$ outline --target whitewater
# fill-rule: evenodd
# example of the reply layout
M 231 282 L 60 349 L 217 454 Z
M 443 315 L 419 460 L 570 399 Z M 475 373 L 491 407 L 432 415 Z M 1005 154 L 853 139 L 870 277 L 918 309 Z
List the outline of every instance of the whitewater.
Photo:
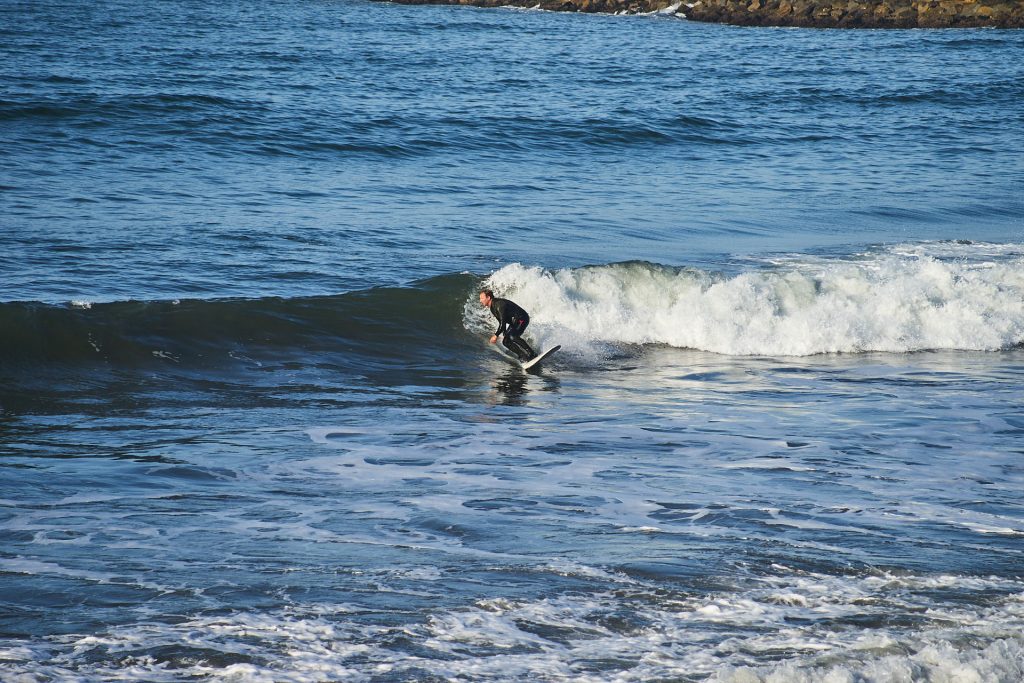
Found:
M 552 271 L 517 264 L 505 266 L 490 277 L 489 282 L 550 323 L 537 326 L 544 341 L 565 340 L 571 343 L 661 344 L 733 355 L 799 356 L 824 353 L 899 352 L 951 349 L 998 351 L 1024 343 L 1024 260 L 1020 245 L 941 245 L 898 245 L 844 258 L 774 257 L 765 266 L 729 276 L 696 268 L 661 266 L 638 262 Z

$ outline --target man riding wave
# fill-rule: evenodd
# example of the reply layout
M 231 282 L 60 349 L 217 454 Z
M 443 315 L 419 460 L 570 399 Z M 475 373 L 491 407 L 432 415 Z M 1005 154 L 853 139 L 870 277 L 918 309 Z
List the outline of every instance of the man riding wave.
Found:
M 503 336 L 502 344 L 524 362 L 531 360 L 538 355 L 521 336 L 529 323 L 530 318 L 528 313 L 515 303 L 507 299 L 494 297 L 493 291 L 489 289 L 482 289 L 479 295 L 481 305 L 489 308 L 491 312 L 498 321 L 498 328 L 489 340 L 491 344 L 495 344 L 499 336 Z

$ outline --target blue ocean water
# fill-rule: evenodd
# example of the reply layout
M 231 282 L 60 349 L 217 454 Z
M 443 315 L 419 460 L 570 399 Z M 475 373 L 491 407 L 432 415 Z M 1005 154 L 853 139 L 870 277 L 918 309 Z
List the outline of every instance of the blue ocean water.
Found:
M 0 679 L 15 681 L 1018 681 L 1024 678 L 1024 73 L 1021 31 L 832 31 L 704 26 L 673 16 L 600 16 L 343 1 L 252 3 L 0 2 Z M 564 347 L 539 374 L 526 374 L 486 341 L 494 325 L 475 297 L 485 284 L 529 309 L 533 344 Z

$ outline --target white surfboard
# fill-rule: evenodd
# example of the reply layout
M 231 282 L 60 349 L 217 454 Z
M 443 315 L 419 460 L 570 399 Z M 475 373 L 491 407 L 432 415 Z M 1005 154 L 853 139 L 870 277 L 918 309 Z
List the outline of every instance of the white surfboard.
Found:
M 542 361 L 560 349 L 560 345 L 556 345 L 541 353 L 531 360 L 521 364 L 524 370 L 527 370 L 537 367 Z

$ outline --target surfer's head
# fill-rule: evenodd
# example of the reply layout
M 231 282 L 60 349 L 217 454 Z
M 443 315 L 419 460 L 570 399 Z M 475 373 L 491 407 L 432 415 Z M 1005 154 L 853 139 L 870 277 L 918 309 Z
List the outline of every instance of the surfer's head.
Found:
M 483 306 L 488 307 L 491 305 L 493 298 L 493 291 L 490 289 L 482 289 L 479 294 L 480 301 Z

